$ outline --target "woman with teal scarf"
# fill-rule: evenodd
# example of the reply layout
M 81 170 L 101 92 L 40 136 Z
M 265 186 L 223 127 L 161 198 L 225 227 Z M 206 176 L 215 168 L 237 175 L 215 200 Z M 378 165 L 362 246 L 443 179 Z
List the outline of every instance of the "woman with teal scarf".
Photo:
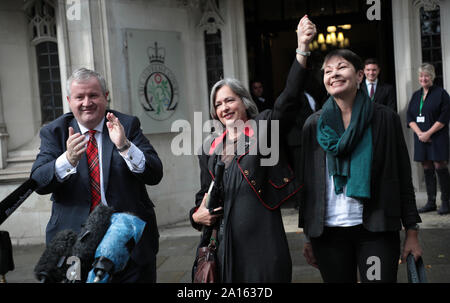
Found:
M 408 153 L 398 115 L 384 106 L 373 102 L 359 87 L 363 77 L 363 64 L 360 58 L 350 50 L 339 49 L 329 53 L 324 60 L 323 67 L 325 88 L 330 96 L 321 110 L 310 116 L 304 126 L 302 136 L 302 168 L 299 181 L 305 186 L 302 192 L 299 222 L 307 238 L 303 253 L 308 263 L 319 268 L 324 282 L 357 282 L 357 268 L 362 282 L 396 282 L 399 256 L 404 261 L 410 252 L 417 259 L 421 256 L 422 251 L 417 239 L 419 217 L 416 206 Z M 406 232 L 406 239 L 401 253 L 399 231 L 404 225 Z

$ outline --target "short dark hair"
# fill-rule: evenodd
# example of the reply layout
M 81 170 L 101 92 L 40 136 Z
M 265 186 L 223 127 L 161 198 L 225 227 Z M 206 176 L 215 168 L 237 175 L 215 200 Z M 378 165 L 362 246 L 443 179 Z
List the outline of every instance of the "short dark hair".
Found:
M 339 57 L 343 58 L 352 64 L 356 71 L 363 70 L 364 70 L 364 66 L 363 65 L 362 60 L 357 54 L 352 51 L 348 49 L 335 49 L 327 54 L 324 59 L 322 67 L 322 71 L 324 67 L 324 65 L 327 61 L 333 57 Z
M 250 88 L 253 84 L 257 83 L 261 83 L 263 86 L 263 81 L 259 79 L 254 79 L 250 81 Z
M 378 59 L 373 58 L 369 58 L 364 61 L 364 66 L 371 64 L 374 64 L 378 66 L 379 68 L 379 64 L 377 60 Z

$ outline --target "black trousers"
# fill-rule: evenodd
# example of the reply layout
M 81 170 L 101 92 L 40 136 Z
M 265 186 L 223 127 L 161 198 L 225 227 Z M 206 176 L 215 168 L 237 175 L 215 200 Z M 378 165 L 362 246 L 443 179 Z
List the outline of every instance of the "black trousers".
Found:
M 139 265 L 131 259 L 128 262 L 124 270 L 114 275 L 112 279 L 111 283 L 156 283 L 156 258 L 154 258 L 148 264 L 144 265 Z
M 359 271 L 361 282 L 371 282 L 394 283 L 397 281 L 397 277 L 398 263 L 400 255 L 400 236 L 398 231 L 388 232 L 372 232 L 368 231 L 361 225 L 350 227 L 325 227 L 321 236 L 316 238 L 311 238 L 311 242 L 314 254 L 322 277 L 324 282 L 339 283 L 353 283 L 357 282 L 357 268 Z

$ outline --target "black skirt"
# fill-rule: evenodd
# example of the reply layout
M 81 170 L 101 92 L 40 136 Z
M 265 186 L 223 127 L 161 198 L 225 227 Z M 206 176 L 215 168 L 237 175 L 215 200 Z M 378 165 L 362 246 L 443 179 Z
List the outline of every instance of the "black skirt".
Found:
M 420 162 L 429 161 L 433 161 L 437 162 L 444 161 L 448 161 L 449 153 L 449 141 L 448 126 L 446 126 L 438 132 L 442 132 L 442 134 L 435 133 L 431 138 L 432 142 L 425 143 L 420 141 L 416 135 L 414 135 L 414 161 Z
M 252 283 L 276 283 L 280 282 L 289 283 L 292 277 L 292 263 L 280 209 L 269 210 L 261 203 L 251 188 L 244 179 L 237 165 L 236 157 L 225 171 L 223 182 L 225 194 L 224 198 L 224 214 L 223 237 L 219 247 L 220 270 L 223 283 L 237 283 L 241 282 Z

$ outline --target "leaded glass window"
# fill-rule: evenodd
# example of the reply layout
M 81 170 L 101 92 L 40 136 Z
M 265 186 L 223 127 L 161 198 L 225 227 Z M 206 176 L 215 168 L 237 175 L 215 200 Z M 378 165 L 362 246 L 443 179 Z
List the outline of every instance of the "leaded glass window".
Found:
M 441 38 L 440 13 L 439 5 L 436 10 L 427 11 L 422 7 L 420 10 L 421 38 L 422 56 L 422 62 L 426 62 L 434 65 L 435 69 L 436 77 L 433 84 L 443 87 L 442 55 Z
M 206 56 L 207 77 L 208 85 L 208 92 L 210 92 L 214 84 L 218 81 L 223 77 L 223 65 L 222 54 L 221 31 L 219 30 L 214 34 L 206 34 L 206 30 L 204 35 Z
M 39 85 L 41 104 L 42 124 L 52 121 L 63 113 L 61 86 L 57 43 L 47 41 L 36 45 L 36 49 L 38 72 Z

